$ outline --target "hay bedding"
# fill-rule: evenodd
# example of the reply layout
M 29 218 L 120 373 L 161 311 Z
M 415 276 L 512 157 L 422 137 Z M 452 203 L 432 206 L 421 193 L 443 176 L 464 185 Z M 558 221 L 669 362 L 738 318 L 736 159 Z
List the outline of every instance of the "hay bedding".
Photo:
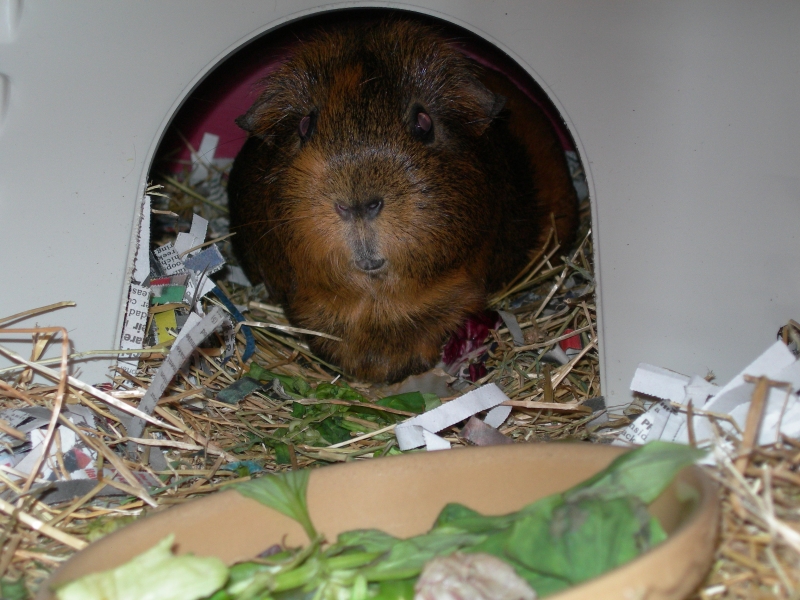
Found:
M 157 406 L 154 417 L 172 425 L 172 430 L 149 425 L 143 436 L 166 453 L 168 468 L 160 472 L 115 452 L 126 440 L 118 418 L 98 399 L 62 377 L 52 385 L 33 384 L 30 369 L 0 372 L 0 409 L 40 406 L 60 412 L 76 405 L 86 406 L 99 417 L 97 428 L 74 428 L 98 453 L 97 471 L 107 464 L 128 475 L 145 472 L 162 483 L 148 490 L 134 477 L 103 480 L 82 497 L 50 506 L 39 499 L 47 483 L 20 476 L 7 467 L 0 470 L 0 572 L 3 598 L 24 598 L 37 589 L 50 572 L 85 544 L 144 515 L 217 490 L 226 484 L 258 474 L 397 454 L 393 424 L 411 414 L 398 409 L 358 412 L 357 393 L 372 402 L 398 390 L 346 380 L 336 369 L 314 358 L 300 337 L 279 328 L 288 324 L 280 308 L 270 305 L 260 286 L 251 288 L 220 280 L 217 284 L 234 303 L 248 308 L 247 319 L 280 326 L 251 328 L 257 346 L 252 360 L 274 373 L 294 378 L 312 391 L 333 382 L 339 397 L 308 398 L 298 404 L 282 385 L 273 384 L 232 405 L 217 400 L 217 393 L 242 377 L 249 367 L 240 361 L 244 338 L 240 330 L 236 354 L 222 365 L 219 340 L 206 344 L 174 379 Z M 513 400 L 514 409 L 499 431 L 513 441 L 576 440 L 605 443 L 647 407 L 639 399 L 622 414 L 604 416 L 595 399 L 600 393 L 588 204 L 583 207 L 581 241 L 564 266 L 547 258 L 564 254 L 554 241 L 509 288 L 493 298 L 490 306 L 515 315 L 524 343 L 515 343 L 507 327 L 491 330 L 485 343 L 467 344 L 467 356 L 450 367 L 453 398 L 483 383 L 494 382 Z M 724 520 L 716 566 L 696 598 L 798 598 L 800 565 L 800 443 L 786 439 L 782 444 L 757 449 L 742 474 L 733 467 L 711 469 L 723 488 Z M 211 237 L 227 236 L 226 210 L 220 184 L 225 174 L 212 169 L 210 180 L 196 188 L 171 178 L 153 212 L 154 240 L 159 246 L 187 227 L 194 211 L 210 219 Z M 143 354 L 135 377 L 118 370 L 107 387 L 121 400 L 135 406 L 165 356 L 157 351 Z M 55 332 L 42 330 L 32 334 L 32 360 L 36 361 Z M 549 361 L 567 338 L 575 346 L 566 365 Z M 442 433 L 454 446 L 467 445 L 456 427 Z M 57 473 L 66 473 L 58 436 L 54 438 Z M 107 482 L 123 495 L 99 496 Z M 13 327 L 13 318 L 0 321 L 0 334 Z M 0 422 L 3 432 L 19 439 L 20 433 Z M 229 244 L 225 239 L 219 245 L 231 264 Z M 326 419 L 335 421 L 335 428 L 321 426 Z

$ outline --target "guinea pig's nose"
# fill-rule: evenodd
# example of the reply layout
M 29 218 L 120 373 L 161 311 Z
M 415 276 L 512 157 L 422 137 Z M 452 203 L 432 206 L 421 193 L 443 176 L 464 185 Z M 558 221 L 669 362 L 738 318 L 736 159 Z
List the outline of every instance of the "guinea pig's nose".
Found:
M 363 259 L 355 261 L 356 266 L 363 271 L 367 272 L 374 271 L 378 270 L 385 264 L 386 260 L 382 258 L 378 259 Z

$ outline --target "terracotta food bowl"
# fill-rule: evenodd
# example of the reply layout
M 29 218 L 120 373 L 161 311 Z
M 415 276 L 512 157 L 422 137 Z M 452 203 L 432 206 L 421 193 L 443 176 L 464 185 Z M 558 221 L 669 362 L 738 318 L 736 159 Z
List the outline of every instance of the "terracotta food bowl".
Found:
M 603 469 L 624 450 L 615 447 L 584 444 L 517 444 L 502 446 L 422 453 L 336 465 L 312 471 L 308 491 L 308 505 L 314 525 L 332 542 L 341 531 L 376 527 L 396 536 L 407 537 L 427 532 L 446 502 L 459 502 L 488 515 L 510 513 L 537 499 L 567 489 Z M 308 542 L 297 522 L 233 491 L 225 491 L 152 515 L 97 541 L 66 562 L 39 591 L 39 600 L 53 598 L 49 587 L 89 573 L 115 567 L 154 545 L 169 533 L 175 533 L 178 551 L 217 556 L 230 563 L 251 558 L 283 539 L 291 546 Z M 554 600 L 604 599 L 682 600 L 698 586 L 712 563 L 718 526 L 719 503 L 715 484 L 697 467 L 684 469 L 675 481 L 650 507 L 669 535 L 669 539 L 632 562 L 597 578 L 550 597 Z

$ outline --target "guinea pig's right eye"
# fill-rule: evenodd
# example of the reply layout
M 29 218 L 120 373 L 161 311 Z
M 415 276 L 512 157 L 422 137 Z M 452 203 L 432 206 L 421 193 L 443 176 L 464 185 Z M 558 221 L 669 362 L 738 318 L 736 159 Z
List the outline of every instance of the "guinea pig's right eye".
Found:
M 298 132 L 302 140 L 306 141 L 310 138 L 314 131 L 316 120 L 316 113 L 312 112 L 301 119 L 298 126 Z
M 413 112 L 412 131 L 413 135 L 424 142 L 429 142 L 433 141 L 433 136 L 434 132 L 432 119 L 429 114 L 424 111 L 421 107 L 417 107 Z

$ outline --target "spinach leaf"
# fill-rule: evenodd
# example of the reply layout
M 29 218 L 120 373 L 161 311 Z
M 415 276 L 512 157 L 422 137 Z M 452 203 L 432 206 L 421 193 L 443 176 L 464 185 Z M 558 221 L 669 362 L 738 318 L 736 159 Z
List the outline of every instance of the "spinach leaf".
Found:
M 593 477 L 567 491 L 564 496 L 569 500 L 586 497 L 610 500 L 627 496 L 634 496 L 647 505 L 655 500 L 670 483 L 681 469 L 694 463 L 705 455 L 707 451 L 697 449 L 684 445 L 661 441 L 653 441 L 617 458 L 604 470 Z

